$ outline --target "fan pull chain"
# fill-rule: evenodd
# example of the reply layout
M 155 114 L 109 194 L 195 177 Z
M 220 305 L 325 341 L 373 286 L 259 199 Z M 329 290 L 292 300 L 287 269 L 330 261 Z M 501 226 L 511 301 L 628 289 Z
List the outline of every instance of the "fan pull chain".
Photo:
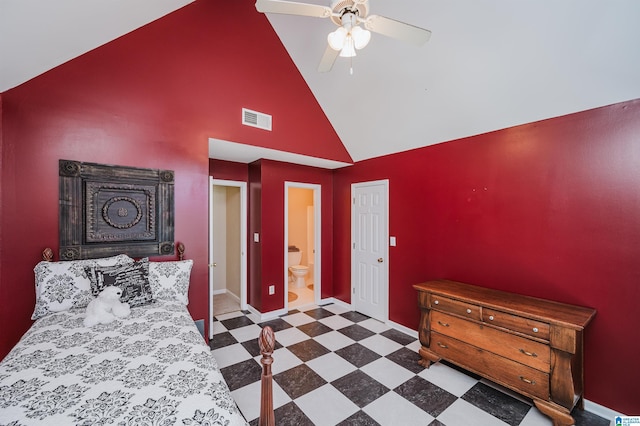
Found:
M 353 75 L 353 56 L 349 58 L 350 60 L 350 75 Z

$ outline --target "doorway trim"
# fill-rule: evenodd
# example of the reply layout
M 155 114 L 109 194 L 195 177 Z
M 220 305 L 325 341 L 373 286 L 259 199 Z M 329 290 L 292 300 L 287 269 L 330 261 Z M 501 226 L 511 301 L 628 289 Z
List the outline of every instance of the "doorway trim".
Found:
M 385 279 L 385 285 L 383 289 L 383 294 L 386 299 L 384 305 L 384 315 L 383 322 L 388 323 L 389 321 L 389 224 L 389 179 L 363 182 L 351 184 L 351 271 L 351 309 L 355 310 L 356 306 L 355 302 L 358 278 L 358 269 L 356 263 L 355 249 L 356 231 L 356 221 L 355 194 L 355 190 L 362 187 L 382 185 L 385 193 L 383 202 L 385 207 L 384 235 L 381 236 L 381 240 L 385 242 L 383 245 L 384 249 L 384 258 L 387 265 L 385 269 L 386 273 Z
M 284 273 L 284 296 L 283 294 L 285 312 L 289 310 L 288 295 L 289 284 L 287 259 L 288 255 L 288 225 L 289 221 L 288 214 L 288 196 L 289 188 L 300 188 L 313 190 L 314 216 L 314 268 L 313 272 L 314 294 L 314 303 L 318 305 L 321 298 L 321 246 L 321 232 L 322 228 L 321 223 L 321 185 L 297 182 L 285 181 L 284 184 L 284 245 L 283 249 L 284 253 L 284 263 L 283 267 Z
M 242 181 L 236 181 L 219 179 L 215 179 L 210 175 L 209 184 L 209 262 L 208 266 L 209 278 L 209 311 L 208 315 L 209 327 L 209 339 L 213 338 L 213 301 L 214 283 L 212 270 L 214 261 L 213 244 L 213 187 L 218 186 L 237 187 L 240 191 L 240 293 L 240 310 L 247 310 L 247 183 Z

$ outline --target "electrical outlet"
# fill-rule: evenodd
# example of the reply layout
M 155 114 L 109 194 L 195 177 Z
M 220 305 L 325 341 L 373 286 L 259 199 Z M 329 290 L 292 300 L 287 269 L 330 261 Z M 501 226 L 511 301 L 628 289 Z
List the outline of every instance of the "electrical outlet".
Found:
M 275 293 L 275 285 L 271 285 L 268 287 L 269 295 L 274 295 Z

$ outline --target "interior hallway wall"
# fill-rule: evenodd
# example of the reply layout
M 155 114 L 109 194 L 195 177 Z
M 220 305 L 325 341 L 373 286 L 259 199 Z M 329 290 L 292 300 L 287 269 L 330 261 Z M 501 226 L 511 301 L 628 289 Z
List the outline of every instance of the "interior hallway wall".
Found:
M 239 299 L 241 294 L 240 265 L 240 188 L 213 184 L 213 202 L 214 206 L 213 217 L 213 259 L 215 264 L 214 273 L 213 289 L 215 293 L 230 292 Z
M 241 209 L 240 188 L 236 187 L 226 187 L 226 220 L 227 224 L 226 229 L 226 277 L 227 275 L 226 286 L 227 290 L 239 298 L 241 297 L 241 231 L 240 227 L 241 219 Z
M 213 271 L 213 286 L 214 294 L 223 291 L 227 289 L 227 244 L 228 240 L 227 231 L 227 187 L 218 185 L 213 185 L 213 261 L 215 265 Z

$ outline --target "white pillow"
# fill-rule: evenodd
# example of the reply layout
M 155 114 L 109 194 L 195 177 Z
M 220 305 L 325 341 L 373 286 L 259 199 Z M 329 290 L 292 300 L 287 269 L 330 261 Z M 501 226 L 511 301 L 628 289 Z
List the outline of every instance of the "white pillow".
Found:
M 178 301 L 186 306 L 189 303 L 188 298 L 188 294 L 190 278 L 190 274 L 194 260 L 190 259 L 189 260 L 161 262 L 149 262 L 149 280 L 154 300 L 163 300 Z
M 85 266 L 106 266 L 123 265 L 135 262 L 129 256 L 122 254 L 106 258 L 53 262 L 41 261 L 34 267 L 36 300 L 34 311 L 31 318 L 35 320 L 51 313 L 64 311 L 74 308 L 85 308 L 93 298 L 91 294 L 90 282 L 85 270 Z

